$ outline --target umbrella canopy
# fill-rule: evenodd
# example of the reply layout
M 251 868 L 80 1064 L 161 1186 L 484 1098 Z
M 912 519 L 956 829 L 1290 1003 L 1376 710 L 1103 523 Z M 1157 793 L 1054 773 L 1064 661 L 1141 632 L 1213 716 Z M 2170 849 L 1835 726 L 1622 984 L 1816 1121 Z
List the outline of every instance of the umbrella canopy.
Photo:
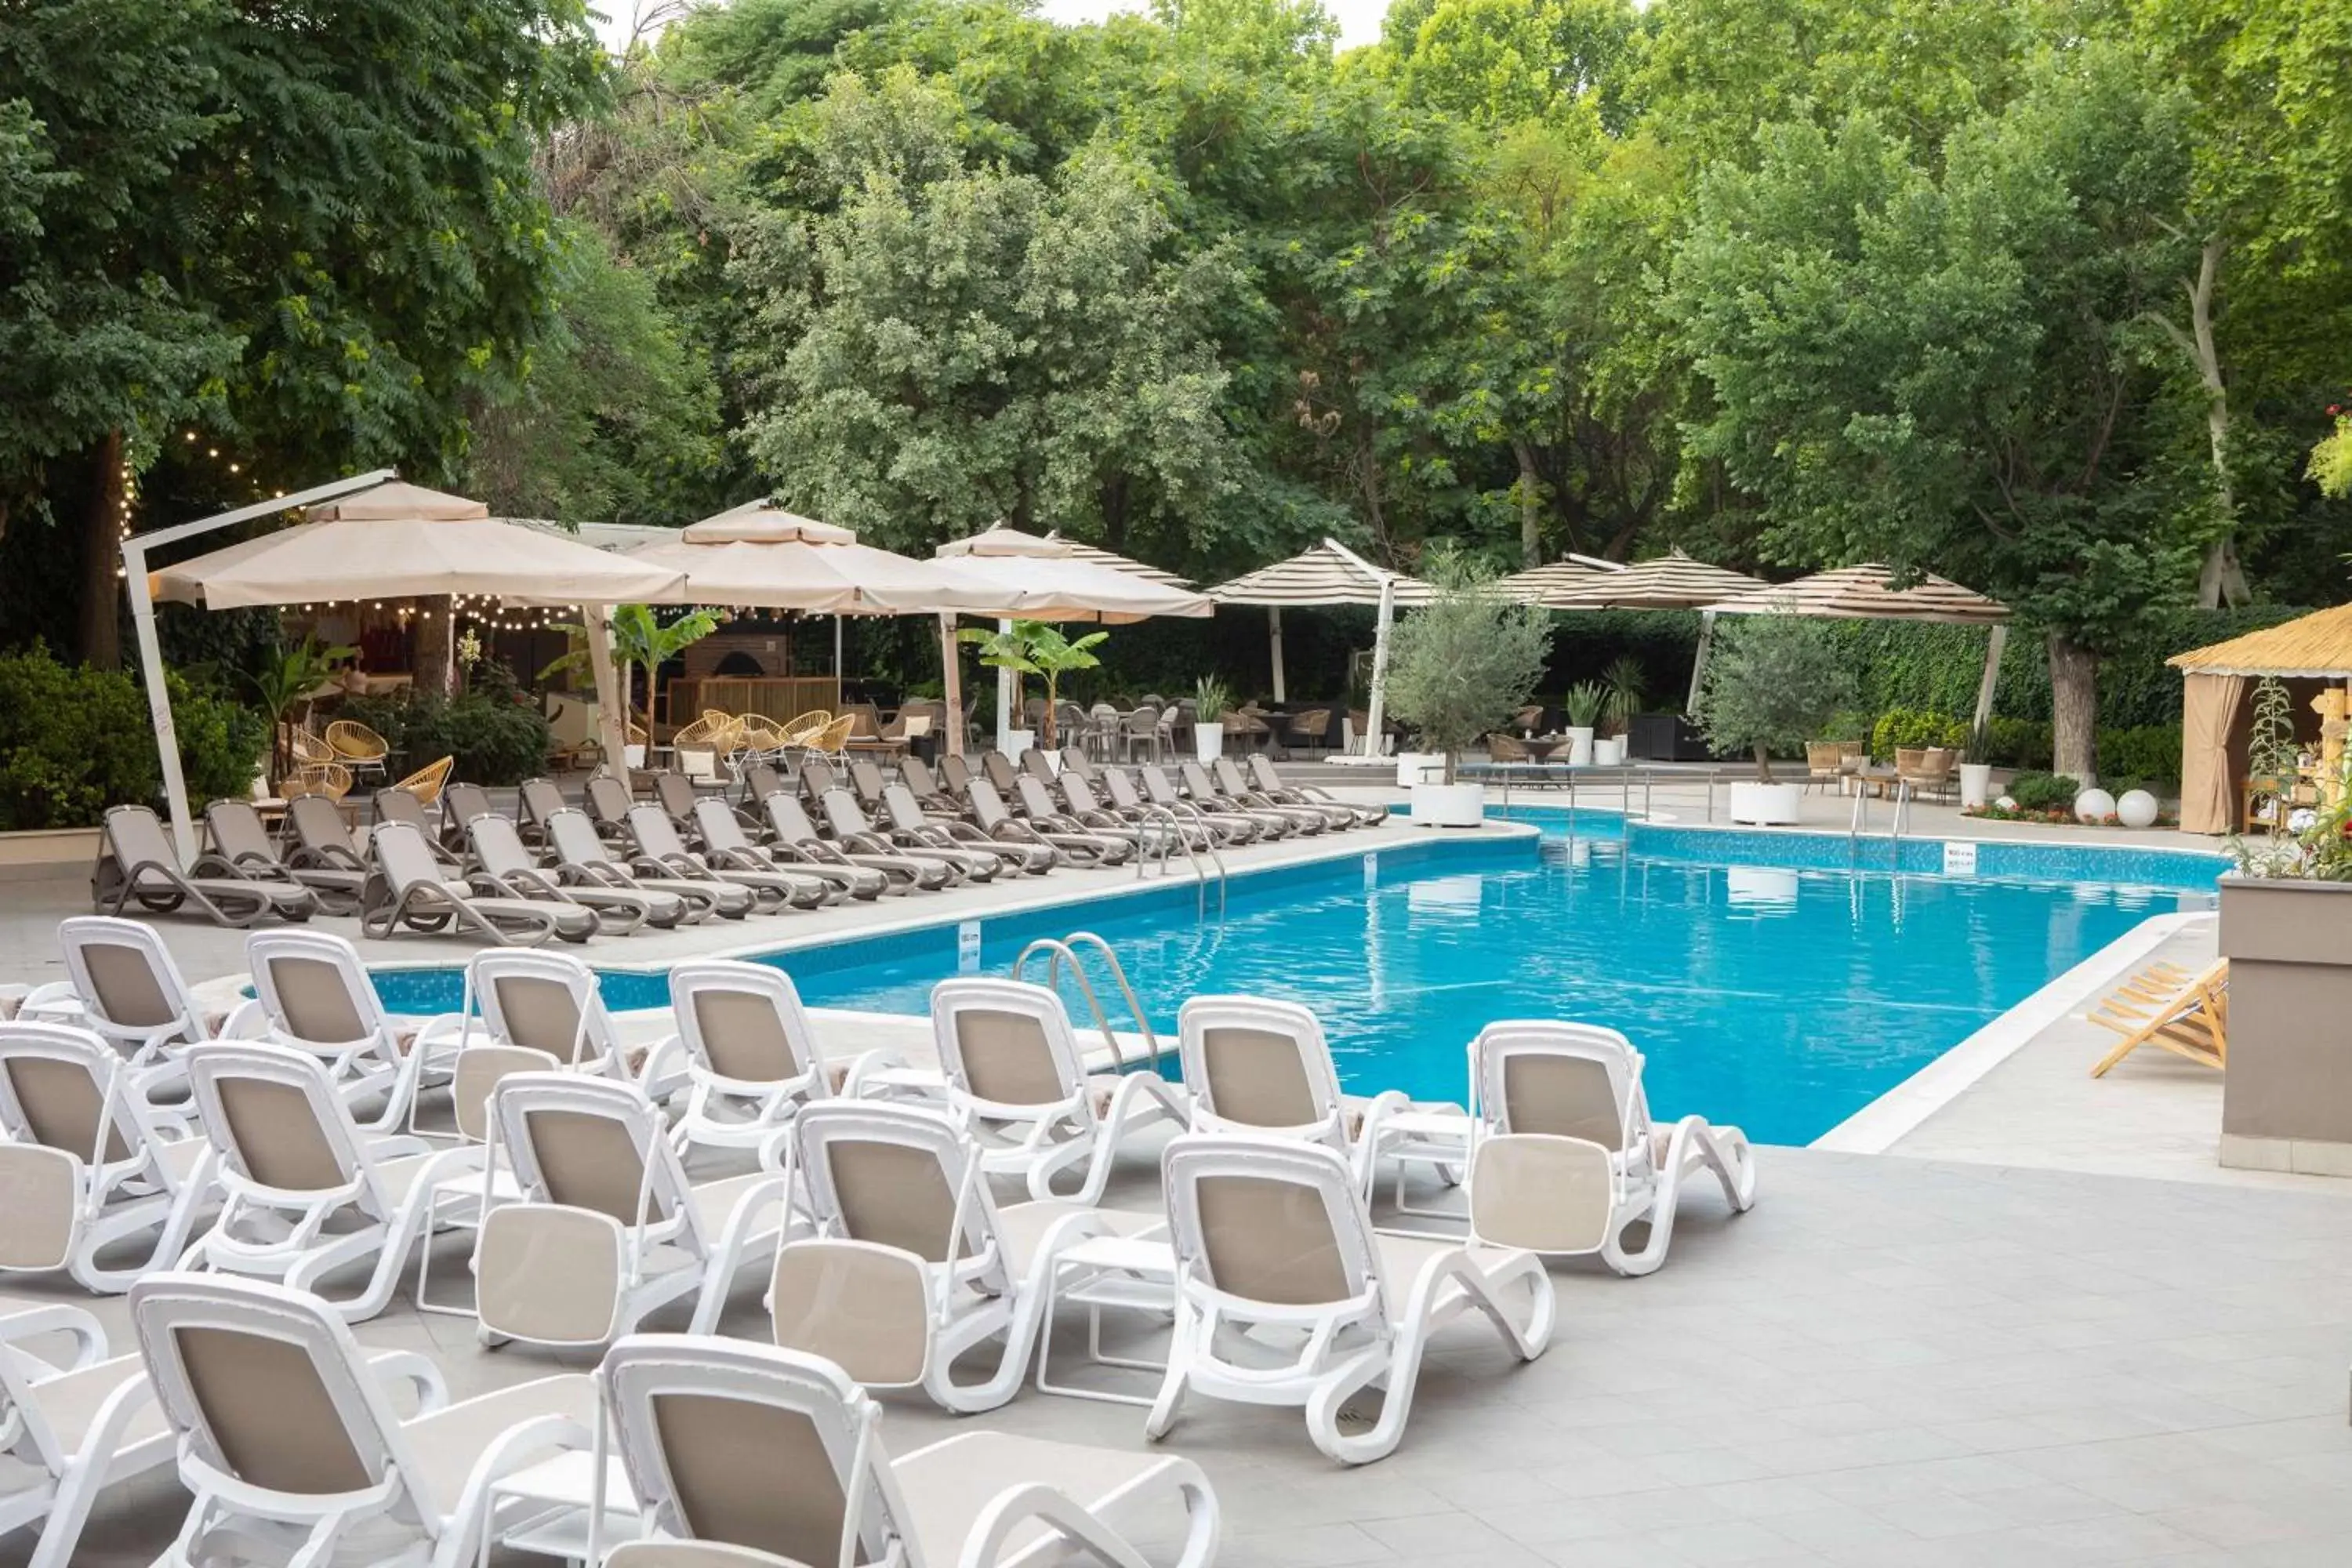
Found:
M 632 561 L 549 532 L 491 517 L 480 502 L 394 480 L 308 509 L 302 523 L 155 571 L 148 580 L 152 598 L 222 608 L 417 596 L 493 595 L 521 604 L 562 605 L 646 601 L 675 585 L 681 576 L 677 570 Z
M 1169 587 L 1189 592 L 1194 586 L 1190 581 L 1164 570 L 1079 541 L 1066 539 L 1056 531 L 1048 535 L 1048 540 L 1066 543 L 1074 559 L 1108 567 Z
M 1204 617 L 1213 614 L 1214 603 L 1204 595 L 1151 581 L 1128 571 L 1080 557 L 1073 542 L 1051 536 L 1043 538 L 1001 527 L 939 547 L 937 556 L 951 561 L 960 575 L 1017 595 L 1017 602 L 1001 613 L 1013 616 L 1042 620 L 1131 621 L 1159 616 Z
M 2352 680 L 2352 605 L 2340 605 L 2172 657 L 2167 663 L 2191 674 Z
M 1867 563 L 1817 574 L 1792 583 L 1754 590 L 1706 606 L 1718 614 L 1782 613 L 1827 618 L 1880 619 L 1966 625 L 1991 625 L 2008 621 L 2011 612 L 2000 603 L 1929 573 L 1913 586 L 1897 590 L 1889 585 L 1893 574 L 1885 565 Z
M 1596 584 L 1621 576 L 1626 568 L 1593 566 L 1576 560 L 1563 560 L 1520 572 L 1503 579 L 1501 586 L 1518 599 L 1547 608 L 1587 607 L 1570 603 L 1571 596 L 1592 589 Z
M 1549 608 L 1575 610 L 1699 608 L 1767 585 L 1760 580 L 1696 561 L 1676 548 L 1666 555 L 1633 564 L 1621 573 L 1594 573 L 1588 582 L 1548 595 L 1541 602 Z
M 1435 591 L 1425 582 L 1398 574 L 1384 574 L 1329 541 L 1291 558 L 1256 570 L 1209 590 L 1210 596 L 1220 603 L 1276 607 L 1354 605 L 1376 606 L 1381 603 L 1384 575 L 1391 589 L 1391 603 L 1402 607 L 1427 605 Z
M 837 615 L 887 615 L 963 611 L 998 615 L 1017 607 L 1020 591 L 981 579 L 947 562 L 914 559 L 859 543 L 850 530 L 796 516 L 764 501 L 755 501 L 695 523 L 657 542 L 631 548 L 625 558 L 683 574 L 677 584 L 652 599 L 652 603 L 730 605 Z

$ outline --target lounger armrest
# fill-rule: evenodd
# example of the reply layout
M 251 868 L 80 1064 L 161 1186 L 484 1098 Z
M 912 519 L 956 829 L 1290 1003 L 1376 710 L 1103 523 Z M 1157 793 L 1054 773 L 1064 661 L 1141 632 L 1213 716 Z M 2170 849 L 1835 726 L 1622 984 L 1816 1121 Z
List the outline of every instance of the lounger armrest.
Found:
M 217 1037 L 224 1039 L 267 1039 L 268 1033 L 269 1018 L 266 1008 L 258 998 L 248 998 L 240 1002 L 223 1022 L 217 1032 Z
M 105 1330 L 95 1315 L 79 1306 L 53 1303 L 0 1316 L 0 1352 L 37 1363 L 39 1373 L 82 1370 L 106 1358 L 109 1347 Z M 63 1365 L 21 1348 L 23 1341 L 50 1335 L 68 1335 L 75 1342 L 70 1363 Z
M 404 1383 L 412 1388 L 417 1402 L 414 1415 L 426 1415 L 446 1407 L 450 1402 L 449 1389 L 438 1366 L 428 1358 L 415 1352 L 395 1350 L 373 1353 L 367 1362 L 372 1372 L 388 1386 Z
M 960 1563 L 962 1568 L 993 1568 L 1006 1553 L 1013 1538 L 1034 1521 L 1082 1545 L 1106 1563 L 1143 1563 L 1136 1549 L 1084 1506 L 1045 1480 L 1020 1483 L 995 1495 L 979 1513 L 967 1534 Z

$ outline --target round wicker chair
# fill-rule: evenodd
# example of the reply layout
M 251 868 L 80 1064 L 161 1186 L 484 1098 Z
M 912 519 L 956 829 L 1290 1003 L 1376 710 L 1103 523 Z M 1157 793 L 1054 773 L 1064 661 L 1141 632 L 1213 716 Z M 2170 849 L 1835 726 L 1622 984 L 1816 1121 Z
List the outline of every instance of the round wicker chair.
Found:
M 342 763 L 329 762 L 304 766 L 280 782 L 278 792 L 282 799 L 289 801 L 316 794 L 340 802 L 352 787 L 352 774 Z
M 454 758 L 444 756 L 397 782 L 394 786 L 415 795 L 420 803 L 428 806 L 437 803 L 453 768 Z
M 380 775 L 385 773 L 390 746 L 381 736 L 365 725 L 351 720 L 337 720 L 329 724 L 324 732 L 324 741 L 331 754 L 331 760 L 342 764 L 356 776 L 372 771 Z

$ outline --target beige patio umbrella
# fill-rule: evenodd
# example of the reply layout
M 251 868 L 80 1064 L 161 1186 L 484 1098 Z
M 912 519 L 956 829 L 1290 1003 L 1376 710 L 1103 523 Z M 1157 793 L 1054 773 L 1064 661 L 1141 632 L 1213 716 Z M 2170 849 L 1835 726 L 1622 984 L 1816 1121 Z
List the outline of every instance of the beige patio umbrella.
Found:
M 1622 563 L 1602 562 L 1594 558 L 1573 556 L 1511 574 L 1502 580 L 1503 587 L 1526 602 L 1548 608 L 1582 607 L 1561 603 L 1570 596 L 1593 587 L 1600 580 L 1629 570 Z
M 1265 606 L 1268 612 L 1274 695 L 1277 702 L 1286 698 L 1280 616 L 1283 607 L 1377 606 L 1374 654 L 1366 723 L 1365 755 L 1376 756 L 1383 721 L 1387 653 L 1396 608 L 1427 605 L 1436 591 L 1426 582 L 1378 567 L 1328 537 L 1322 543 L 1291 558 L 1258 569 L 1209 590 L 1218 603 Z
M 138 586 L 132 604 L 174 831 L 184 858 L 193 850 L 194 837 L 152 622 L 152 604 L 160 599 L 216 608 L 421 596 L 491 595 L 527 605 L 582 605 L 587 621 L 607 756 L 623 757 L 619 699 L 604 628 L 612 605 L 656 597 L 680 580 L 676 569 L 635 562 L 546 531 L 491 517 L 482 503 L 403 482 L 384 470 L 124 542 L 125 575 Z M 178 539 L 300 507 L 304 521 L 149 574 L 145 552 Z
M 1081 545 L 1057 536 L 1040 537 L 1001 526 L 940 546 L 936 553 L 964 572 L 993 585 L 1016 589 L 1020 597 L 999 624 L 1009 625 L 1010 618 L 1129 622 L 1158 616 L 1204 617 L 1213 615 L 1214 604 L 1206 595 L 1080 554 Z M 1012 673 L 999 671 L 997 726 L 1000 742 L 1012 726 Z
M 1588 580 L 1563 585 L 1539 601 L 1548 608 L 1565 610 L 1643 609 L 1693 609 L 1766 586 L 1762 580 L 1696 561 L 1676 548 L 1666 555 L 1634 563 L 1619 573 L 1594 573 Z

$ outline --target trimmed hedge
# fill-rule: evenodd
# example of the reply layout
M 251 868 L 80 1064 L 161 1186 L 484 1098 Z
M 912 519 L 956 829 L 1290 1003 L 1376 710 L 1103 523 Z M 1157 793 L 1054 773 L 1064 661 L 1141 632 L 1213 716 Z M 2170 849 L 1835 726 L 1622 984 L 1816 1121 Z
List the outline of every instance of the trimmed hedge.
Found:
M 61 664 L 37 642 L 26 651 L 0 656 L 0 830 L 66 828 L 94 826 L 111 805 L 155 803 L 161 792 L 161 774 L 145 695 L 128 674 Z M 268 725 L 259 711 L 197 689 L 173 673 L 168 678 L 183 768 L 192 805 L 199 810 L 213 798 L 244 795 L 251 784 L 266 745 Z

